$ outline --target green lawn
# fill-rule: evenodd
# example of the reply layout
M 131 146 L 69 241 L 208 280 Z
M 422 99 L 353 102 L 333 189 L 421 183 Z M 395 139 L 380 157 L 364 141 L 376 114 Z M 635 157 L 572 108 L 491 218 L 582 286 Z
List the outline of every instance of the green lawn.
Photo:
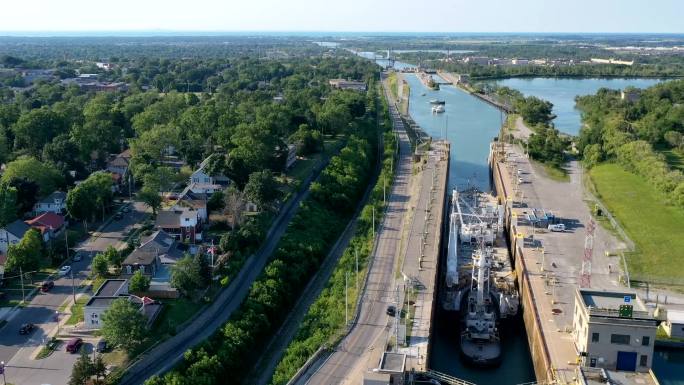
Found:
M 85 295 L 78 298 L 77 299 L 75 304 L 71 306 L 71 314 L 65 323 L 68 325 L 74 325 L 78 323 L 83 321 L 83 308 L 90 298 L 90 296 Z
M 621 224 L 636 246 L 637 251 L 626 256 L 630 273 L 633 280 L 646 280 L 665 283 L 676 282 L 682 283 L 681 267 L 684 263 L 684 210 L 666 204 L 664 196 L 640 177 L 626 171 L 616 164 L 602 164 L 591 169 L 590 176 L 602 201 Z
M 162 337 L 166 335 L 173 335 L 177 332 L 176 328 L 188 320 L 199 311 L 204 304 L 203 302 L 193 302 L 185 298 L 180 298 L 178 299 L 166 299 L 162 300 L 163 306 L 162 313 L 156 321 L 152 331 L 156 335 Z

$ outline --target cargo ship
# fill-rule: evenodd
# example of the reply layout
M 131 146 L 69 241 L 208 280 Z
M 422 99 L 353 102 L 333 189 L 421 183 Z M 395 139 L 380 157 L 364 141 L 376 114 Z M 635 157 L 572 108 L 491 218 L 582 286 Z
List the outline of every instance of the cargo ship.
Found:
M 461 324 L 460 349 L 462 358 L 468 362 L 480 366 L 488 366 L 497 365 L 501 360 L 501 344 L 498 330 L 499 322 L 517 315 L 519 306 L 519 297 L 515 282 L 515 277 L 503 234 L 503 208 L 494 196 L 482 192 L 475 188 L 471 188 L 461 191 L 453 190 L 450 201 L 448 243 L 442 304 L 445 310 L 460 312 Z

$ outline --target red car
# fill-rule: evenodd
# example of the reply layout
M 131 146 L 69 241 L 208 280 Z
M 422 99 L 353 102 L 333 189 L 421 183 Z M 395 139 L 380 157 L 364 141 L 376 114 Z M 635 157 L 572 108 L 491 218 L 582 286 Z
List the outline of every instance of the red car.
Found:
M 66 346 L 66 351 L 70 353 L 78 353 L 84 341 L 80 338 L 74 338 L 70 340 Z
M 46 281 L 42 283 L 41 288 L 41 292 L 47 292 L 53 288 L 54 286 L 54 282 L 52 281 Z

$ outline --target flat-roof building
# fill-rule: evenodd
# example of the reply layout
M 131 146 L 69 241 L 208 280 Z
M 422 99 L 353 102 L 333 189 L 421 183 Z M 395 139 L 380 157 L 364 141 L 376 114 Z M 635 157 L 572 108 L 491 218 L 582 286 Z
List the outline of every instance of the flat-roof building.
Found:
M 573 324 L 574 343 L 582 362 L 582 366 L 602 368 L 609 370 L 647 372 L 652 364 L 656 331 L 658 322 L 634 293 L 626 292 L 617 292 L 580 289 L 576 290 Z

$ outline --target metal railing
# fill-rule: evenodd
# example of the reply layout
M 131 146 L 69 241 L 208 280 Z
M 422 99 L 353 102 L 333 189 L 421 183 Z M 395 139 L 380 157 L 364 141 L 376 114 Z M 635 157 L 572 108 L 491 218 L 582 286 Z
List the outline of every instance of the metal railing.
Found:
M 475 385 L 474 383 L 448 375 L 434 370 L 428 370 L 425 374 L 431 378 L 450 385 Z

